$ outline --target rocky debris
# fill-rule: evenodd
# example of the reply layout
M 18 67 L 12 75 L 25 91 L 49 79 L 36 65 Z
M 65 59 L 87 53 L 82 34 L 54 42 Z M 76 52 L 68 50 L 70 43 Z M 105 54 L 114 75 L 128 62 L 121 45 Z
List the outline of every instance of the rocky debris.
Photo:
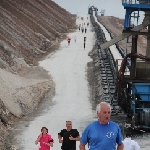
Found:
M 1 99 L 0 100 L 0 150 L 4 150 L 5 148 L 4 143 L 7 141 L 6 138 L 9 134 L 9 130 L 11 125 L 12 125 L 12 121 L 11 121 L 13 117 L 13 116 L 6 107 Z
M 30 113 L 36 108 L 38 104 L 45 96 L 47 92 L 50 92 L 54 94 L 54 90 L 55 86 L 54 82 L 50 79 L 50 76 L 48 79 L 48 74 L 46 77 L 46 70 L 44 74 L 44 70 L 40 69 L 37 66 L 36 69 L 32 69 L 31 68 L 32 72 L 30 76 L 30 70 L 23 71 L 29 74 L 27 75 L 29 76 L 24 75 L 24 77 L 17 74 L 17 75 L 5 70 L 6 69 L 0 69 L 0 92 L 1 90 L 0 99 L 0 126 L 1 130 L 0 131 L 1 135 L 0 140 L 0 145 L 5 146 L 2 144 L 7 143 L 5 139 L 9 134 L 9 128 L 11 128 L 11 124 L 13 120 L 14 116 L 19 118 Z M 42 71 L 38 78 L 36 78 L 36 77 L 40 71 Z M 38 73 L 37 74 L 37 75 L 34 74 Z
M 45 93 L 54 88 L 54 84 L 52 80 L 44 79 L 36 80 L 38 79 L 27 79 L 11 73 L 5 70 L 0 69 L 0 86 L 1 84 L 0 91 L 2 92 L 1 95 L 1 99 L 8 110 L 9 111 L 15 116 L 19 117 L 19 118 L 31 112 L 37 105 L 40 100 L 44 97 Z

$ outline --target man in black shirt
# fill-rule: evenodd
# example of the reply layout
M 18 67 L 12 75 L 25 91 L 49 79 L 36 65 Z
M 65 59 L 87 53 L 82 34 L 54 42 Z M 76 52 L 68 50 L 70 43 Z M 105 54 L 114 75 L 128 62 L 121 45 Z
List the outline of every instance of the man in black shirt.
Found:
M 79 141 L 80 140 L 80 136 L 78 131 L 76 130 L 78 129 L 72 129 L 72 122 L 70 121 L 66 121 L 66 129 L 61 130 L 60 134 L 59 132 L 58 135 L 59 143 L 62 143 L 61 149 L 64 150 L 76 150 L 76 141 Z M 63 141 L 62 139 L 63 137 Z

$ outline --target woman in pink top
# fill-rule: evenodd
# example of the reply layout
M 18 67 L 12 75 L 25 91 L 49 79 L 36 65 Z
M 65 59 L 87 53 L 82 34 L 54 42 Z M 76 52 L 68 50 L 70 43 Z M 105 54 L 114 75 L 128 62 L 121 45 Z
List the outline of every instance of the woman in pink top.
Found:
M 42 127 L 41 132 L 41 134 L 40 134 L 35 142 L 36 146 L 38 143 L 39 142 L 40 142 L 40 146 L 39 150 L 50 150 L 50 146 L 53 147 L 53 140 L 51 136 L 51 135 L 48 134 L 48 129 L 46 127 Z

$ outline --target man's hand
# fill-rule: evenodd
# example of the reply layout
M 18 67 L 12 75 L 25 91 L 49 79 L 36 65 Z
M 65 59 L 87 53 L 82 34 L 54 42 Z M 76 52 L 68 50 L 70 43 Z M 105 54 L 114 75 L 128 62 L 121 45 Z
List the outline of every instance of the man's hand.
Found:
M 63 143 L 63 140 L 60 140 L 63 138 L 59 135 L 58 134 L 59 143 Z
M 77 140 L 74 138 L 70 135 L 69 139 L 72 140 Z
M 59 143 L 63 143 L 63 140 L 59 139 Z

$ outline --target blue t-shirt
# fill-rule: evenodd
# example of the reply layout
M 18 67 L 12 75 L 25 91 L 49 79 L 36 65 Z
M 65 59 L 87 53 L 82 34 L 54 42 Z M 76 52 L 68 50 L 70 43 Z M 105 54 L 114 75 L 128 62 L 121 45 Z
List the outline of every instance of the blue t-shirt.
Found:
M 82 136 L 80 140 L 80 142 L 84 144 L 85 146 L 88 142 L 89 144 L 90 150 L 115 150 L 116 148 L 116 143 L 118 144 L 122 144 L 122 136 L 120 128 L 116 123 L 111 121 L 107 124 L 100 124 L 99 121 L 95 121 L 87 126 L 82 134 Z

